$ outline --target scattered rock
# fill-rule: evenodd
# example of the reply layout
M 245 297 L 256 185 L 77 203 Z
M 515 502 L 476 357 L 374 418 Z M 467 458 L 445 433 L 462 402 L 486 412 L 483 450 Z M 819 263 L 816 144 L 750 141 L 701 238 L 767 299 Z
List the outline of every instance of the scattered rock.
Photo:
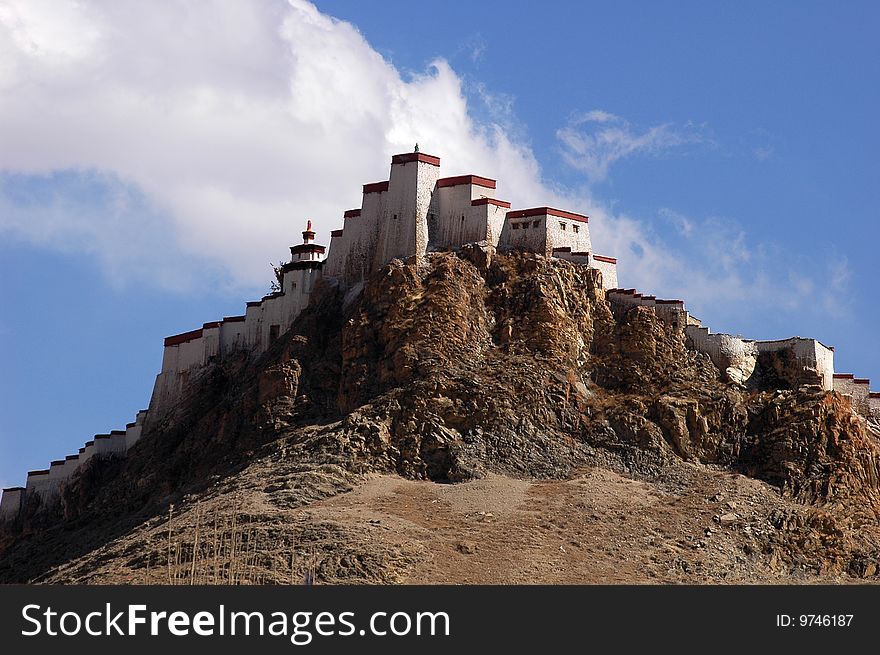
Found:
M 723 514 L 719 518 L 719 523 L 724 527 L 731 525 L 736 522 L 739 518 L 737 514 L 731 512 Z

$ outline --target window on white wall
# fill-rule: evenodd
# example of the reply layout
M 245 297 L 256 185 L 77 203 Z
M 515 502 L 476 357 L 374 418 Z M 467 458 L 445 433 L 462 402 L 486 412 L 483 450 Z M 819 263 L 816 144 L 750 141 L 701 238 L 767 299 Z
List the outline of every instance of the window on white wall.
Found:
M 540 227 L 541 223 L 540 219 L 535 221 L 533 221 L 532 226 L 532 227 L 536 228 Z
M 566 223 L 562 222 L 559 223 L 559 224 L 562 231 L 565 231 L 566 229 Z
M 573 224 L 572 226 L 572 230 L 574 233 L 578 233 L 579 231 L 579 226 Z

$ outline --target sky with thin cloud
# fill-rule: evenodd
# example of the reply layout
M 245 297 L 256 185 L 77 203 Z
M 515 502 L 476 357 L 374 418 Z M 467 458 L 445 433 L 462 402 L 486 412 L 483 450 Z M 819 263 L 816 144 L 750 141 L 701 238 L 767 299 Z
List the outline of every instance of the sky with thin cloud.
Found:
M 848 3 L 843 9 L 820 3 L 750 3 L 734 6 L 565 3 L 423 3 L 284 0 L 144 3 L 126 0 L 0 0 L 0 350 L 4 369 L 0 383 L 0 482 L 22 482 L 25 471 L 72 452 L 91 435 L 122 427 L 146 402 L 161 361 L 161 338 L 243 310 L 244 303 L 268 291 L 272 262 L 282 259 L 309 217 L 323 242 L 342 222 L 342 211 L 359 206 L 361 184 L 387 178 L 390 155 L 419 147 L 442 158 L 443 175 L 475 173 L 499 179 L 499 195 L 517 207 L 552 205 L 589 214 L 596 253 L 619 257 L 620 284 L 664 297 L 680 298 L 713 329 L 758 338 L 814 336 L 837 347 L 838 369 L 880 378 L 880 355 L 873 341 L 878 319 L 873 287 L 880 181 L 873 155 L 878 144 L 878 11 L 872 3 Z

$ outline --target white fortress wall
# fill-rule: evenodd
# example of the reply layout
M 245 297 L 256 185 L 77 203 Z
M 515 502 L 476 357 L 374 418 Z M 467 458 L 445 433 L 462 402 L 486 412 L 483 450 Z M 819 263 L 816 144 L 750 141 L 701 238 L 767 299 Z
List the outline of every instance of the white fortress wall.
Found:
M 413 256 L 420 257 L 426 252 L 428 243 L 428 215 L 434 190 L 439 176 L 440 158 L 418 152 L 396 155 L 392 159 L 385 210 L 380 224 L 375 257 L 371 271 L 377 270 L 394 258 L 406 259 Z
M 94 455 L 124 457 L 128 449 L 138 440 L 147 415 L 147 410 L 141 410 L 137 413 L 135 422 L 128 423 L 125 430 L 113 430 L 109 434 L 99 435 L 84 444 L 76 454 L 66 456 L 64 460 L 57 460 L 52 462 L 49 469 L 42 471 L 33 471 L 28 473 L 27 487 L 16 487 L 4 492 L 0 503 L 3 507 L 14 508 L 16 512 L 26 500 L 27 496 L 31 494 L 46 498 L 59 491 L 61 485 L 67 483 Z
M 823 388 L 830 391 L 834 374 L 833 349 L 816 340 L 797 337 L 781 340 L 757 341 L 720 333 L 713 333 L 696 318 L 691 316 L 686 310 L 683 301 L 658 299 L 653 296 L 644 296 L 633 289 L 612 289 L 606 292 L 606 297 L 612 306 L 612 310 L 619 313 L 635 305 L 653 307 L 658 316 L 676 328 L 682 327 L 691 348 L 708 355 L 715 365 L 732 379 L 742 381 L 752 375 L 757 364 L 757 358 L 760 353 L 770 353 L 788 350 L 794 355 L 796 363 L 804 369 L 815 370 L 821 381 Z
M 248 349 L 259 349 L 261 345 L 262 323 L 262 305 L 261 301 L 251 301 L 246 303 L 244 337 L 244 343 Z
M 39 496 L 45 496 L 50 488 L 49 479 L 50 469 L 28 472 L 26 487 L 26 496 L 33 494 Z
M 683 329 L 688 323 L 688 313 L 685 308 L 683 301 L 674 299 L 655 299 L 655 311 L 659 317 L 675 329 Z
M 233 352 L 248 349 L 248 345 L 246 341 L 246 315 L 236 316 L 224 317 L 220 325 L 220 351 L 221 357 Z
M 363 280 L 371 273 L 376 245 L 379 224 L 384 214 L 389 181 L 366 184 L 363 187 L 362 207 L 359 215 L 345 218 L 343 231 L 348 245 L 347 257 L 342 266 L 342 281 L 347 284 L 354 284 Z
M 854 389 L 852 395 L 853 399 L 853 403 L 857 410 L 861 412 L 866 416 L 870 414 L 870 379 L 853 378 Z
M 871 411 L 870 394 L 870 381 L 862 378 L 857 378 L 851 374 L 834 374 L 833 379 L 833 390 L 851 397 L 853 408 L 864 415 L 869 415 Z
M 751 377 L 757 363 L 758 350 L 754 341 L 722 333 L 711 333 L 708 328 L 689 325 L 684 328 L 685 334 L 693 349 L 706 354 L 719 370 L 735 381 L 742 382 Z
M 263 299 L 262 304 L 262 331 L 260 336 L 261 346 L 256 352 L 261 353 L 266 351 L 274 339 L 281 335 L 281 327 L 283 323 L 283 297 L 279 294 L 271 294 Z
M 587 216 L 551 208 L 546 208 L 547 238 L 547 255 L 552 254 L 553 248 L 570 247 L 572 252 L 592 252 L 592 247 Z
M 461 176 L 456 178 L 442 178 L 438 180 L 430 212 L 429 223 L 429 240 L 431 246 L 441 249 L 451 248 L 460 245 L 465 234 L 471 227 L 468 217 L 471 205 L 472 186 L 469 181 L 471 176 Z
M 178 345 L 178 364 L 177 371 L 185 371 L 195 367 L 201 368 L 205 362 L 205 347 L 202 336 L 203 331 L 199 328 L 198 335 L 184 341 Z
M 126 449 L 126 435 L 124 430 L 113 430 L 110 434 L 111 437 L 110 442 L 110 452 L 115 455 L 125 455 Z
M 158 419 L 163 412 L 174 403 L 179 396 L 184 382 L 190 376 L 183 374 L 190 369 L 203 366 L 205 359 L 204 346 L 202 340 L 203 329 L 198 329 L 192 331 L 165 338 L 163 356 L 163 367 L 156 379 L 150 401 L 151 419 Z
M 794 355 L 797 364 L 808 369 L 814 369 L 821 379 L 822 387 L 826 390 L 831 390 L 833 386 L 834 367 L 833 360 L 834 352 L 833 348 L 828 347 L 816 340 L 798 337 L 793 337 L 788 339 L 760 341 L 756 342 L 759 353 L 777 352 L 790 349 Z
M 530 210 L 519 210 L 507 212 L 499 241 L 499 250 L 521 250 L 543 254 L 550 255 L 553 250 L 547 251 L 546 213 L 529 214 Z
M 348 253 L 348 247 L 347 238 L 345 235 L 345 228 L 331 231 L 331 235 L 327 257 L 324 261 L 323 266 L 323 274 L 328 277 L 337 278 L 341 277 L 343 270 L 343 265 Z M 355 210 L 359 216 L 360 210 Z
M 80 450 L 80 465 L 83 465 L 92 458 L 95 454 L 95 450 L 94 439 L 86 442 L 84 446 Z
M 611 289 L 616 288 L 618 284 L 617 269 L 617 259 L 615 258 L 597 255 L 592 255 L 590 263 L 590 266 L 599 270 L 602 274 L 603 289 Z
M 438 179 L 430 212 L 429 236 L 431 246 L 442 248 L 453 248 L 465 244 L 487 239 L 488 211 L 480 208 L 488 205 L 488 200 L 494 200 L 496 184 L 495 180 L 475 175 L 465 175 Z
M 510 208 L 510 203 L 505 201 L 489 198 L 479 198 L 471 201 L 472 208 L 472 212 L 478 215 L 478 219 L 485 224 L 485 236 L 477 240 L 486 240 L 492 245 L 497 247 L 503 228 L 507 212 Z
M 129 450 L 140 438 L 142 430 L 142 425 L 140 425 L 136 423 L 131 423 L 126 426 L 125 435 L 125 451 Z
M 876 420 L 880 420 L 880 393 L 876 392 L 870 392 L 868 400 L 868 408 L 872 417 Z
M 634 306 L 640 305 L 641 294 L 636 295 L 635 289 L 611 289 L 606 292 L 606 298 L 611 304 L 612 310 L 625 311 Z
M 94 436 L 95 454 L 96 457 L 104 457 L 114 454 L 114 449 L 110 434 L 100 434 Z
M 49 496 L 58 492 L 62 482 L 66 481 L 66 478 L 64 474 L 65 460 L 57 460 L 50 463 L 49 473 L 47 487 L 44 492 Z
M 125 432 L 126 436 L 125 443 L 126 450 L 130 449 L 140 438 L 148 411 L 146 410 L 140 410 L 136 415 L 134 422 L 127 424 Z M 81 464 L 82 463 L 83 453 L 83 448 L 80 451 Z
M 547 207 L 546 206 L 508 212 L 499 245 L 503 249 L 522 249 L 552 257 L 554 248 L 568 248 L 573 252 L 591 252 L 591 244 L 587 216 Z
M 221 348 L 221 335 L 220 322 L 211 322 L 203 324 L 202 349 L 203 347 L 201 366 L 204 366 L 211 362 L 219 359 Z
M 623 312 L 634 306 L 652 307 L 658 317 L 675 329 L 682 328 L 689 324 L 688 320 L 689 316 L 685 308 L 683 301 L 658 299 L 654 296 L 647 296 L 637 293 L 635 289 L 618 289 L 614 288 L 606 291 L 606 299 L 611 303 L 613 312 Z
M 23 487 L 13 487 L 11 488 L 6 488 L 2 490 L 2 498 L 0 498 L 0 520 L 9 520 L 15 518 L 21 510 L 25 491 Z
M 68 455 L 65 459 L 65 463 L 63 473 L 64 479 L 66 480 L 70 479 L 80 466 L 79 455 Z
M 572 252 L 570 248 L 566 247 L 561 248 L 555 248 L 553 251 L 553 257 L 574 263 L 589 266 L 591 257 L 589 252 Z

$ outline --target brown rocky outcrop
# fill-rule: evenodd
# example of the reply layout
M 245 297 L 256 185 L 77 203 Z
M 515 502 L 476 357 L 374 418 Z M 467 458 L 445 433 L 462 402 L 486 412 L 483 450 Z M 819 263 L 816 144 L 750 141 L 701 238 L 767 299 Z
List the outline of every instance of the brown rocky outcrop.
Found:
M 723 381 L 708 358 L 686 348 L 681 333 L 668 327 L 648 308 L 636 307 L 614 319 L 595 271 L 563 261 L 522 253 L 500 254 L 478 244 L 456 253 L 432 253 L 421 263 L 394 261 L 375 274 L 355 296 L 327 282 L 316 288 L 312 304 L 259 361 L 243 357 L 220 364 L 194 384 L 174 415 L 145 434 L 126 460 L 87 467 L 65 490 L 58 508 L 33 509 L 3 531 L 0 558 L 17 566 L 0 566 L 0 580 L 26 580 L 128 531 L 147 517 L 159 516 L 186 494 L 205 494 L 262 456 L 295 462 L 288 484 L 264 483 L 290 507 L 348 489 L 358 475 L 389 472 L 415 481 L 462 482 L 492 473 L 521 478 L 568 479 L 584 468 L 601 467 L 647 481 L 677 480 L 684 466 L 709 467 L 767 482 L 793 506 L 774 515 L 749 548 L 770 558 L 774 566 L 863 575 L 876 573 L 880 542 L 877 513 L 880 488 L 880 444 L 878 436 L 841 396 L 812 387 L 750 389 Z

